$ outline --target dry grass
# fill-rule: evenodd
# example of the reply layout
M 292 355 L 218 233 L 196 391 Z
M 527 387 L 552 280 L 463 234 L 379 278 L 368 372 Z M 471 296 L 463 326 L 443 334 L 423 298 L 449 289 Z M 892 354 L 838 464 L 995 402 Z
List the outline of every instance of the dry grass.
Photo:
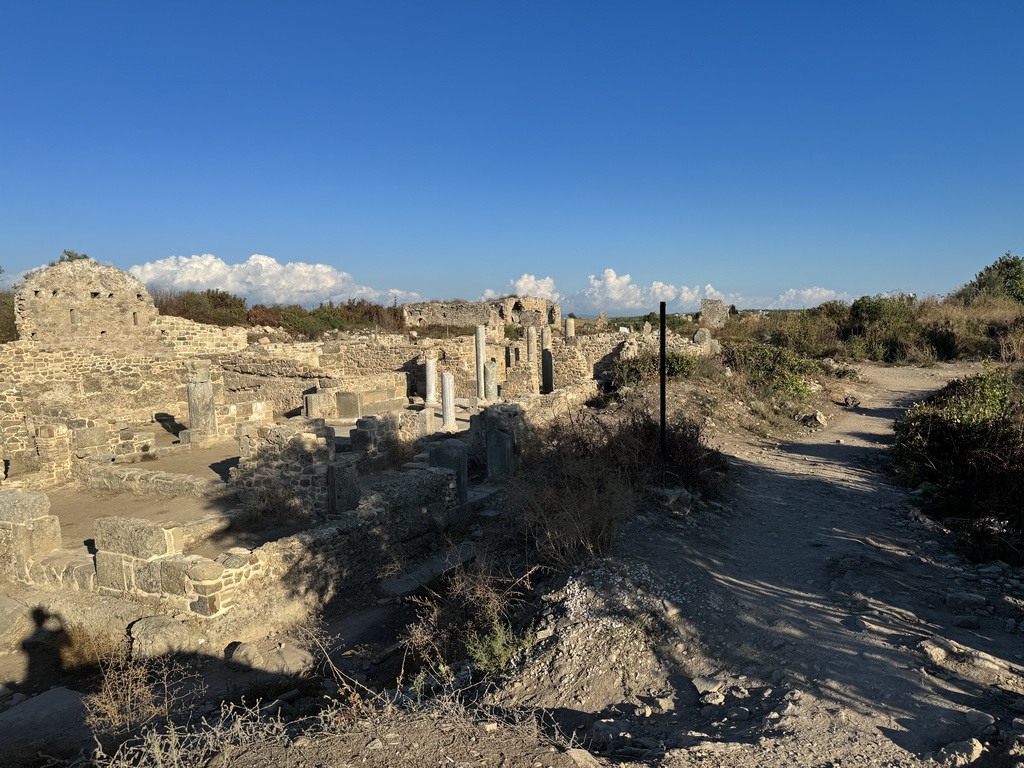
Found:
M 133 659 L 126 641 L 112 655 L 100 659 L 101 681 L 99 689 L 85 697 L 86 724 L 93 732 L 99 743 L 119 743 L 149 725 L 173 723 L 175 717 L 188 711 L 192 703 L 201 698 L 204 690 L 199 677 L 187 666 L 167 656 L 150 659 Z

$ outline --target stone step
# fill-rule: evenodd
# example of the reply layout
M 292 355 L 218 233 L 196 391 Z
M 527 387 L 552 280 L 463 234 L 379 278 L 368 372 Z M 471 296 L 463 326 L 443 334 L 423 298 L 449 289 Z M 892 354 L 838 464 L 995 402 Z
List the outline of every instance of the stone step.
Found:
M 382 593 L 391 597 L 407 597 L 422 587 L 433 582 L 455 568 L 467 563 L 475 557 L 475 545 L 471 542 L 466 541 L 420 563 L 408 571 L 380 582 L 379 587 Z
M 413 459 L 414 462 L 419 462 L 429 464 L 429 455 L 426 451 L 415 455 Z
M 426 462 L 412 461 L 402 464 L 402 470 L 424 469 L 428 469 L 430 465 Z

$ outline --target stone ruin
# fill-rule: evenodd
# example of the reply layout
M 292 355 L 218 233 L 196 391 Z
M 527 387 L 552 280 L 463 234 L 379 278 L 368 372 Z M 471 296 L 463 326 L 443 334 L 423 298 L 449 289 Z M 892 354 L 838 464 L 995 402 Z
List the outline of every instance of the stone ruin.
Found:
M 723 327 L 728 319 L 729 315 L 729 308 L 725 305 L 723 301 L 715 299 L 702 299 L 701 304 L 700 324 L 706 328 L 713 329 L 718 329 Z
M 478 302 L 429 302 L 403 305 L 401 308 L 405 325 L 412 329 L 429 325 L 464 327 L 483 325 L 504 329 L 505 325 L 527 327 L 558 326 L 561 320 L 559 304 L 546 299 L 530 297 L 508 296 L 502 298 Z
M 571 317 L 560 327 L 559 306 L 546 300 L 514 297 L 477 304 L 410 305 L 403 309 L 412 328 L 441 321 L 475 326 L 474 336 L 422 340 L 413 334 L 354 334 L 324 342 L 249 343 L 244 329 L 214 327 L 160 315 L 141 283 L 118 269 L 83 260 L 60 264 L 29 276 L 15 295 L 20 340 L 0 347 L 0 592 L 4 583 L 103 634 L 146 620 L 174 641 L 174 649 L 198 650 L 258 638 L 309 613 L 343 590 L 375 582 L 384 562 L 422 559 L 467 527 L 515 466 L 515 440 L 527 427 L 581 407 L 610 373 L 614 360 L 658 349 L 657 334 L 596 333 L 577 337 Z M 131 494 L 143 498 L 199 499 L 207 512 L 178 520 L 155 520 L 140 516 L 101 516 L 92 523 L 92 538 L 68 538 L 50 507 L 47 491 L 78 488 Z M 165 470 L 157 459 L 195 455 L 211 446 L 228 446 L 236 461 L 224 479 Z M 670 350 L 691 356 L 715 353 L 717 344 L 704 329 L 693 341 L 670 336 Z M 395 457 L 406 444 L 423 450 L 395 467 Z M 524 326 L 523 339 L 505 340 L 505 324 Z M 406 588 L 377 584 L 387 597 Z M 471 479 L 468 466 L 484 468 Z

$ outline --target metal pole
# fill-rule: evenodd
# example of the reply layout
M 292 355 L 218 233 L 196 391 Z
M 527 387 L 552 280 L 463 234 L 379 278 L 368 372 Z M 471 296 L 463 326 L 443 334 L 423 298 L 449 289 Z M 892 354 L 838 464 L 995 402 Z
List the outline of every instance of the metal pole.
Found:
M 659 365 L 660 387 L 660 442 L 662 465 L 662 485 L 665 486 L 667 462 L 667 377 L 666 354 L 666 302 L 662 301 L 660 305 L 660 346 Z

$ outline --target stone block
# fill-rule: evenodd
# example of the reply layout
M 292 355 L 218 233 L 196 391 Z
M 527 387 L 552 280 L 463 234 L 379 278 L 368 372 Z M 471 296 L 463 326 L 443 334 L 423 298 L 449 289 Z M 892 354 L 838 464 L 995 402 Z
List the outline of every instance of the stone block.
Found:
M 10 490 L 0 491 L 0 522 L 7 522 L 21 524 L 48 515 L 50 504 L 46 493 L 25 492 Z
M 359 418 L 363 415 L 360 410 L 360 398 L 357 393 L 349 392 L 337 392 L 335 396 L 337 413 L 338 417 L 344 419 Z
M 156 522 L 138 519 L 118 517 L 103 517 L 96 520 L 94 527 L 96 548 L 100 551 L 115 552 L 145 559 L 180 554 L 183 537 L 179 524 L 175 522 Z
M 29 547 L 28 556 L 32 558 L 38 558 L 49 554 L 55 550 L 60 548 L 62 543 L 59 518 L 51 514 L 28 523 L 25 527 L 29 537 Z
M 161 579 L 162 589 L 167 595 L 184 596 L 187 590 L 188 582 L 187 571 L 199 556 L 187 556 L 181 555 L 168 558 L 160 559 L 154 562 L 159 564 L 161 571 Z
M 120 592 L 126 592 L 134 587 L 131 559 L 118 553 L 103 551 L 98 551 L 95 556 L 96 566 L 96 586 L 100 589 L 105 589 Z
M 162 587 L 162 573 L 161 562 L 158 560 L 146 561 L 141 560 L 134 563 L 134 578 L 135 588 L 140 591 L 150 594 L 159 594 L 164 591 Z
M 220 595 L 216 595 L 203 596 L 199 597 L 194 601 L 190 603 L 190 609 L 196 614 L 207 617 L 216 615 L 221 610 L 221 602 Z
M 194 581 L 211 581 L 220 578 L 223 574 L 224 570 L 224 566 L 219 563 L 207 559 L 203 559 L 192 563 L 187 571 L 187 576 Z

